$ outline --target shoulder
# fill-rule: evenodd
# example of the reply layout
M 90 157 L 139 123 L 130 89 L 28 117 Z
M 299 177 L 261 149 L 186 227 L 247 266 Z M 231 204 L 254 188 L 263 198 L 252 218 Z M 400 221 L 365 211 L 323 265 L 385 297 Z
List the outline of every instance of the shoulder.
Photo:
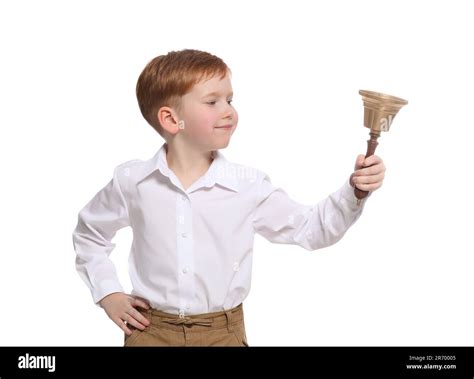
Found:
M 141 169 L 146 161 L 138 159 L 133 159 L 121 163 L 116 166 L 115 169 L 116 174 L 122 176 L 129 177 L 132 171 L 137 171 Z
M 152 171 L 155 165 L 154 159 L 152 158 L 148 160 L 134 159 L 123 162 L 116 166 L 114 170 L 114 175 L 119 181 L 121 185 L 129 185 L 129 183 L 137 183 L 148 173 Z

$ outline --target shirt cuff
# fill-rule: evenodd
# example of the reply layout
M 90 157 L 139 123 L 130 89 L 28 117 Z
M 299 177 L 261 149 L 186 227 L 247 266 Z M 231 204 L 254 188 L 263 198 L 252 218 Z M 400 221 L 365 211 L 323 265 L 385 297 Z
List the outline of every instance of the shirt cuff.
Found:
M 368 198 L 371 196 L 372 192 L 369 192 L 369 193 L 365 198 L 360 200 L 355 196 L 354 192 L 355 188 L 351 186 L 350 181 L 351 180 L 347 180 L 344 184 L 341 190 L 341 196 L 345 199 L 347 203 L 356 208 L 362 208 Z
M 95 304 L 100 306 L 99 301 L 103 299 L 106 296 L 112 293 L 119 292 L 124 292 L 123 288 L 117 280 L 108 279 L 100 281 L 99 286 L 92 289 L 92 296 Z

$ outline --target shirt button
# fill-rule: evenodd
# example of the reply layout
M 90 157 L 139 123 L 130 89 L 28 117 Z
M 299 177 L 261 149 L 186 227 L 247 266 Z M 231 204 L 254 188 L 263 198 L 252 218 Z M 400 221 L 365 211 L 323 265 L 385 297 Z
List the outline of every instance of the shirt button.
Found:
M 188 268 L 186 267 L 182 269 L 182 271 L 185 275 L 188 271 Z
M 183 233 L 181 234 L 183 238 L 186 238 L 187 236 L 187 234 L 185 233 Z
M 186 201 L 186 196 L 183 196 L 181 197 L 182 201 Z

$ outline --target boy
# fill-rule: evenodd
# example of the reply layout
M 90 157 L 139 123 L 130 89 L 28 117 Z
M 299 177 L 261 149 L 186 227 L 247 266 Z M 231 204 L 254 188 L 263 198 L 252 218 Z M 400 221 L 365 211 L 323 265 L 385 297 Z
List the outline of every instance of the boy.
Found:
M 374 191 L 382 185 L 385 169 L 380 157 L 359 155 L 353 172 L 340 189 L 314 206 L 305 206 L 294 201 L 280 188 L 275 187 L 264 172 L 227 161 L 219 150 L 227 147 L 238 122 L 238 115 L 231 103 L 233 97 L 229 68 L 221 59 L 206 52 L 186 49 L 159 56 L 150 61 L 139 77 L 136 90 L 140 110 L 147 121 L 166 141 L 152 159 L 145 161 L 133 160 L 115 167 L 112 180 L 79 212 L 77 226 L 73 233 L 77 270 L 91 291 L 93 299 L 124 332 L 125 346 L 247 346 L 242 304 L 250 289 L 253 240 L 255 232 L 275 243 L 296 244 L 308 250 L 323 248 L 337 242 L 360 215 L 366 200 L 358 204 L 354 192 L 354 186 L 366 191 Z M 125 294 L 119 282 L 112 262 L 108 257 L 115 245 L 111 241 L 117 230 L 127 226 L 132 226 L 133 238 L 129 259 L 132 294 Z

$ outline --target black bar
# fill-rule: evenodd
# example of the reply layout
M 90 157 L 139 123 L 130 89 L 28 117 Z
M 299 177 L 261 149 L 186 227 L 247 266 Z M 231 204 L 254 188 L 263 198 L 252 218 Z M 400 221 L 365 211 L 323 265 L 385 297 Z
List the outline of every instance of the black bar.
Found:
M 161 348 L 133 347 L 129 348 L 117 347 L 0 347 L 0 379 L 19 377 L 47 377 L 51 378 L 68 377 L 139 377 L 216 376 L 220 377 L 233 376 L 282 376 L 291 378 L 303 376 L 320 377 L 343 377 L 348 378 L 363 377 L 392 378 L 474 378 L 474 347 L 214 347 L 167 347 Z M 420 365 L 418 367 L 408 368 L 407 365 Z

